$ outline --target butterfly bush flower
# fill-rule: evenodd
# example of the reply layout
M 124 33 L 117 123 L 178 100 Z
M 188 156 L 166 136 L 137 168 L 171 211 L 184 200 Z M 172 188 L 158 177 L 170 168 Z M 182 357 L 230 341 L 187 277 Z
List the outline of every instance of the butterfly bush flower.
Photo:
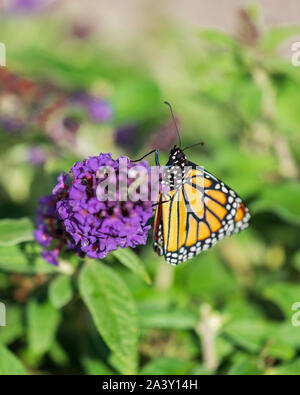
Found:
M 76 92 L 71 98 L 74 104 L 77 104 L 83 107 L 86 111 L 88 115 L 92 122 L 106 122 L 112 120 L 113 116 L 113 109 L 111 105 L 106 101 L 100 98 L 92 96 L 92 95 L 86 92 Z
M 45 150 L 41 147 L 37 146 L 31 146 L 28 151 L 28 161 L 30 164 L 37 165 L 43 165 L 46 161 L 46 154 Z
M 139 134 L 139 127 L 137 123 L 127 123 L 129 124 L 124 124 L 119 126 L 116 130 L 114 134 L 114 140 L 117 145 L 123 148 L 129 149 L 131 150 L 135 148 L 138 140 Z
M 37 130 L 44 131 L 51 140 L 57 144 L 63 144 L 74 145 L 76 142 L 76 138 L 81 122 L 87 119 L 94 123 L 108 122 L 113 119 L 114 113 L 112 105 L 108 102 L 100 97 L 92 95 L 87 92 L 70 92 L 55 85 L 40 81 L 36 82 L 23 77 L 10 71 L 6 68 L 0 68 L 0 133 L 5 132 L 16 136 Z M 80 117 L 73 115 L 79 113 Z
M 105 101 L 101 99 L 90 97 L 88 101 L 87 99 L 86 106 L 87 110 L 90 117 L 92 121 L 97 122 L 103 122 L 111 120 L 113 116 L 113 113 L 111 105 Z
M 121 199 L 122 190 L 119 186 L 124 185 L 127 192 L 136 180 L 134 176 L 130 177 L 130 172 L 136 164 L 132 162 L 126 157 L 120 157 L 115 161 L 110 154 L 102 154 L 95 156 L 74 164 L 69 174 L 62 173 L 58 178 L 58 182 L 51 195 L 40 199 L 40 205 L 37 215 L 37 223 L 38 227 L 35 233 L 35 239 L 44 247 L 43 256 L 49 263 L 57 264 L 57 257 L 62 249 L 72 250 L 82 256 L 86 255 L 91 258 L 103 258 L 111 251 L 115 250 L 119 247 L 134 247 L 146 243 L 148 231 L 150 227 L 147 223 L 152 214 L 153 202 L 150 195 L 150 169 L 146 161 L 139 163 L 148 176 L 144 184 L 139 187 L 146 189 L 147 200 L 142 199 L 139 191 L 129 194 L 125 201 Z M 106 185 L 116 191 L 115 199 L 101 199 L 107 193 L 107 187 L 98 188 L 102 185 Z M 107 172 L 100 170 L 108 167 L 114 170 L 114 176 Z M 127 170 L 123 171 L 124 163 Z
M 11 0 L 7 5 L 4 1 L 4 11 L 8 12 L 9 13 L 17 13 L 24 14 L 28 15 L 41 12 L 47 10 L 51 6 L 55 5 L 56 1 L 54 0 Z
M 34 232 L 35 239 L 42 247 L 42 256 L 49 264 L 58 265 L 58 258 L 59 252 L 63 249 L 71 250 L 80 253 L 70 235 L 65 231 L 63 223 L 57 216 L 56 207 L 58 196 L 55 194 L 40 197 L 36 218 L 36 229 Z
M 178 137 L 173 121 L 171 121 L 166 123 L 159 126 L 151 142 L 151 146 L 154 148 L 158 149 L 161 151 L 166 151 L 168 152 L 170 146 L 174 145 L 176 142 Z M 175 115 L 175 120 L 179 128 L 180 128 L 180 119 L 176 116 Z

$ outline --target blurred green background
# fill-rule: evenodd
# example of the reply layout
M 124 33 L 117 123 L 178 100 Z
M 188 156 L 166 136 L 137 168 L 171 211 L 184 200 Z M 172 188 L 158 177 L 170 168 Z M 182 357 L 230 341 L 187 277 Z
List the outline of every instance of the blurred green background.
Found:
M 291 43 L 300 41 L 300 25 L 295 24 L 296 2 L 278 5 L 271 10 L 252 5 L 240 10 L 233 0 L 215 7 L 192 1 L 183 4 L 169 2 L 160 7 L 150 2 L 118 2 L 114 6 L 102 1 L 73 1 L 12 0 L 2 4 L 0 20 L 0 41 L 6 45 L 6 67 L 0 67 L 0 300 L 6 305 L 6 327 L 0 327 L 0 373 L 25 374 L 125 374 L 300 374 L 300 330 L 293 304 L 300 301 L 300 190 L 299 175 L 300 153 L 300 68 L 292 65 Z M 214 248 L 175 268 L 168 265 L 152 251 L 150 236 L 147 246 L 110 255 L 100 265 L 98 282 L 100 302 L 115 292 L 127 300 L 126 308 L 117 302 L 111 313 L 116 322 L 115 329 L 101 302 L 96 312 L 83 280 L 78 288 L 79 267 L 76 259 L 62 262 L 58 270 L 39 259 L 39 248 L 32 239 L 32 224 L 39 197 L 50 193 L 60 172 L 69 169 L 75 161 L 100 152 L 111 152 L 115 158 L 123 153 L 134 160 L 154 147 L 160 148 L 160 162 L 165 163 L 169 149 L 177 139 L 164 100 L 172 102 L 179 125 L 184 146 L 204 140 L 205 148 L 195 147 L 189 151 L 189 159 L 206 168 L 238 192 L 248 205 L 252 218 L 250 227 L 242 233 L 221 241 Z M 275 23 L 281 15 L 285 25 Z

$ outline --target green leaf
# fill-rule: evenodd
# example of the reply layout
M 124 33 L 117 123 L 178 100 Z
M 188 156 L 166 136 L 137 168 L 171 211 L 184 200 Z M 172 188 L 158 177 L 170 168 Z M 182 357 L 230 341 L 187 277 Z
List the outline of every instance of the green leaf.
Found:
M 295 269 L 299 272 L 300 272 L 300 250 L 298 250 L 294 255 L 292 261 L 292 263 Z
M 264 34 L 262 38 L 262 45 L 264 50 L 269 52 L 273 55 L 271 56 L 274 57 L 274 52 L 280 44 L 281 44 L 287 40 L 292 37 L 294 37 L 300 34 L 300 27 L 296 25 L 293 25 L 289 26 L 277 26 L 267 30 Z
M 98 359 L 91 358 L 89 357 L 84 357 L 82 361 L 86 374 L 91 375 L 111 375 L 115 374 L 104 362 Z
M 200 33 L 199 31 L 199 36 L 204 39 L 211 43 L 211 44 L 225 47 L 229 48 L 234 46 L 236 44 L 232 37 L 225 33 L 221 31 L 212 29 L 201 29 Z
M 255 319 L 240 319 L 228 323 L 224 326 L 223 331 L 230 340 L 234 343 L 246 349 L 251 352 L 258 352 L 262 347 L 268 338 L 269 332 L 269 328 L 266 321 Z
M 144 375 L 181 375 L 188 374 L 191 370 L 193 366 L 193 362 L 173 357 L 162 357 L 150 362 L 144 366 L 141 370 L 139 374 Z
M 278 305 L 284 315 L 288 318 L 293 317 L 291 316 L 297 312 L 292 310 L 292 307 L 295 302 L 300 302 L 300 296 L 299 285 L 295 284 L 280 282 L 282 283 L 277 282 L 267 287 L 264 291 L 264 296 L 270 300 L 274 303 Z
M 239 108 L 242 114 L 245 118 L 250 120 L 254 120 L 260 117 L 261 107 L 261 92 L 260 88 L 253 84 L 252 82 L 247 81 L 243 83 L 239 82 L 238 98 Z
M 151 284 L 151 280 L 143 264 L 137 255 L 128 248 L 119 248 L 119 249 L 113 252 L 113 254 L 119 261 L 121 263 L 128 268 L 134 272 L 148 284 Z
M 233 344 L 228 340 L 226 340 L 222 337 L 220 335 L 216 337 L 215 344 L 218 360 L 220 360 L 226 357 L 233 352 L 234 348 Z
M 261 372 L 258 368 L 256 359 L 248 355 L 246 355 L 242 353 L 239 353 L 235 355 L 233 363 L 227 374 L 230 375 L 245 375 L 260 374 Z
M 189 374 L 194 375 L 213 375 L 214 373 L 214 372 L 209 370 L 205 367 L 203 363 L 201 364 L 195 365 Z
M 58 310 L 54 308 L 50 302 L 39 303 L 35 300 L 32 299 L 28 304 L 27 308 L 28 338 L 28 342 L 31 353 L 37 356 L 41 356 L 50 349 L 54 341 L 56 332 L 60 321 L 60 314 Z
M 227 175 L 222 181 L 229 184 L 228 185 L 233 189 L 237 191 L 244 199 L 251 196 L 256 195 L 265 189 L 265 180 L 266 174 L 277 170 L 277 163 L 273 156 L 265 153 L 263 154 L 254 153 L 243 149 L 237 149 L 233 145 L 229 146 L 224 143 L 224 147 L 222 155 L 214 160 L 211 158 L 206 161 L 206 168 L 216 175 Z
M 289 320 L 282 322 L 273 322 L 269 327 L 268 341 L 266 345 L 265 352 L 268 356 L 274 357 L 278 359 L 285 360 L 290 360 L 294 357 L 296 352 L 300 345 L 299 331 L 299 327 L 294 327 Z
M 271 338 L 272 341 L 270 345 L 268 345 L 267 350 L 268 356 L 283 360 L 288 360 L 292 359 L 295 355 L 295 349 L 285 341 L 285 339 L 284 338 L 281 342 L 281 339 Z
M 216 298 L 220 298 L 226 301 L 226 297 L 230 296 L 238 290 L 235 283 L 235 280 L 230 272 L 224 268 L 217 255 L 214 251 L 209 254 L 201 254 L 195 257 L 191 261 L 176 268 L 175 277 L 175 284 L 181 287 L 185 290 L 188 290 L 189 295 L 202 298 L 206 301 L 211 302 Z
M 137 314 L 134 301 L 126 285 L 120 277 L 110 268 L 99 262 L 88 262 L 80 273 L 79 284 L 80 293 L 93 318 L 97 329 L 106 343 L 118 358 L 123 362 L 122 373 L 127 374 L 135 374 L 137 367 L 137 355 L 138 333 Z
M 254 319 L 252 320 L 260 319 L 262 318 L 262 314 L 260 310 L 254 304 L 250 304 L 248 300 L 244 297 L 242 297 L 238 299 L 237 298 L 230 300 L 229 301 L 224 307 L 222 312 L 229 318 L 233 321 L 244 319 Z
M 24 331 L 24 325 L 22 320 L 21 311 L 20 307 L 12 305 L 6 305 L 6 326 L 0 328 L 0 342 L 7 345 L 11 343 L 23 335 Z
M 279 185 L 269 186 L 263 189 L 261 194 L 260 199 L 253 203 L 251 207 L 253 212 L 257 212 L 266 211 L 273 212 L 279 216 L 283 219 L 291 223 L 298 224 L 300 223 L 300 207 L 299 203 L 300 199 L 300 183 L 294 182 L 287 182 Z
M 293 362 L 280 365 L 280 366 L 268 369 L 266 373 L 272 375 L 299 375 L 300 369 L 300 358 L 299 358 Z
M 70 362 L 67 354 L 65 351 L 57 341 L 54 341 L 53 345 L 52 346 L 49 351 L 49 355 L 54 362 L 58 365 L 60 366 L 64 366 L 68 364 Z
M 3 345 L 0 342 L 0 375 L 26 375 L 27 373 L 24 367 L 19 359 L 9 350 Z
M 32 223 L 29 218 L 23 218 L 19 219 L 6 219 L 0 220 L 0 246 L 10 246 L 18 244 L 22 242 L 29 241 L 33 240 L 33 227 Z
M 139 305 L 139 316 L 140 322 L 142 327 L 149 328 L 160 328 L 183 329 L 194 329 L 197 323 L 198 316 L 190 311 L 185 310 L 173 309 L 167 308 L 158 304 L 160 303 L 149 304 L 143 303 Z
M 67 275 L 58 275 L 51 283 L 48 290 L 49 294 L 49 299 L 53 306 L 59 309 L 60 308 L 64 307 L 65 305 L 69 303 L 73 296 L 73 292 L 71 282 L 71 277 Z
M 138 122 L 146 119 L 157 118 L 157 114 L 161 111 L 161 96 L 159 87 L 153 81 L 136 76 L 131 79 L 126 79 L 121 82 L 120 83 L 112 99 L 112 103 L 115 110 L 116 118 L 116 122 L 129 122 L 133 121 Z
M 54 273 L 60 270 L 52 265 L 51 265 L 46 262 L 41 258 L 40 254 L 33 254 L 35 255 L 28 254 L 18 246 L 13 246 L 9 247 L 0 247 L 0 270 L 8 272 L 16 272 L 26 274 L 39 274 Z

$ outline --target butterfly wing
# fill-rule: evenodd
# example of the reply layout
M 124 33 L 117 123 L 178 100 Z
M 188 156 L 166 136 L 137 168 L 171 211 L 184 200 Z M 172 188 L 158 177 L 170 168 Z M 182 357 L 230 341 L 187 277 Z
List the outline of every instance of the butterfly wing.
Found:
M 163 232 L 162 211 L 162 194 L 160 194 L 159 199 L 156 210 L 154 220 L 153 242 L 153 248 L 156 253 L 160 256 L 162 256 L 164 251 L 163 246 L 164 248 L 163 241 Z
M 156 250 L 160 255 L 164 255 L 166 261 L 174 265 L 191 258 L 203 251 L 213 246 L 216 242 L 224 237 L 240 231 L 247 227 L 250 217 L 248 210 L 238 195 L 231 189 L 221 181 L 208 172 L 199 168 L 194 164 L 190 162 L 191 169 L 188 172 L 181 187 L 171 191 L 168 196 L 162 194 L 156 211 L 154 230 L 154 242 Z

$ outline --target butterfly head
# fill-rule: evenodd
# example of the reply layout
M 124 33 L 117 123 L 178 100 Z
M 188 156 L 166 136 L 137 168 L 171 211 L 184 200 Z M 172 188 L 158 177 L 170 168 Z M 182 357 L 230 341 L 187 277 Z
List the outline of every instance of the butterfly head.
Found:
M 187 161 L 187 158 L 182 149 L 174 145 L 169 154 L 169 159 L 167 165 L 183 166 L 186 165 Z

